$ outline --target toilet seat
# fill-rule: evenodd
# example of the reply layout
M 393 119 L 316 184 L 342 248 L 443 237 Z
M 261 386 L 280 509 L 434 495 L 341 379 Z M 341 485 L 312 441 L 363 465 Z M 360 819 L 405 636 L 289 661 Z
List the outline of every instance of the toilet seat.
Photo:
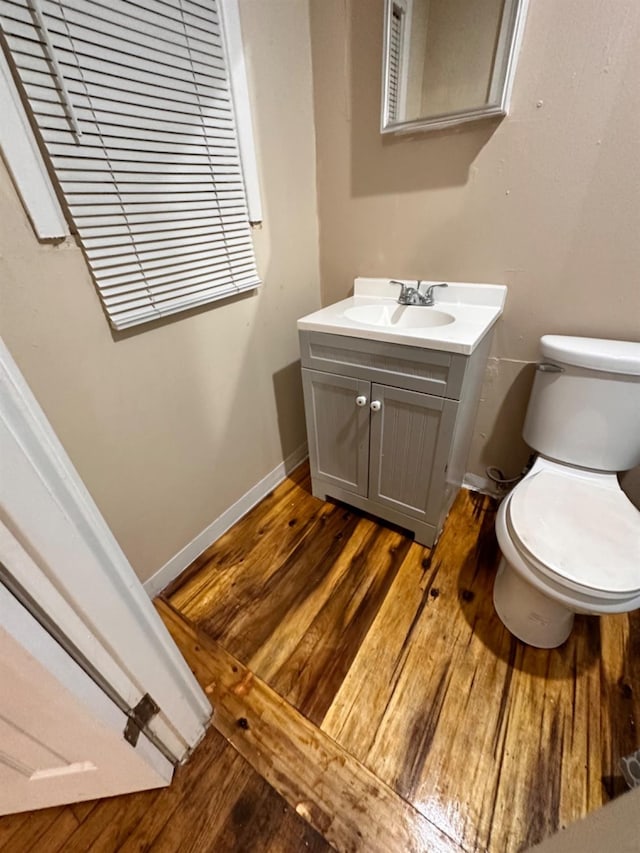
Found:
M 615 482 L 601 480 L 584 474 L 556 469 L 530 473 L 514 490 L 508 500 L 506 521 L 514 546 L 540 573 L 561 584 L 577 591 L 610 599 L 625 599 L 640 593 L 640 515 Z

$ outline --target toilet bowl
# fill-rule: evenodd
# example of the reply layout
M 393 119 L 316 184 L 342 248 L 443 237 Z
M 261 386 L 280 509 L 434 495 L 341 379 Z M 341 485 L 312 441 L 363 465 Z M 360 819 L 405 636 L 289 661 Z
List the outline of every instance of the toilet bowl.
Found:
M 640 344 L 548 335 L 541 340 L 542 361 L 538 368 L 525 423 L 524 438 L 539 454 L 531 470 L 501 504 L 496 521 L 496 531 L 502 557 L 494 586 L 494 605 L 499 618 L 516 637 L 533 646 L 550 649 L 563 643 L 571 632 L 575 613 L 598 614 L 627 612 L 640 607 L 640 513 L 621 490 L 615 472 L 640 464 Z
M 578 471 L 539 457 L 531 471 L 501 504 L 496 521 L 497 538 L 503 555 L 494 587 L 494 605 L 502 621 L 515 636 L 531 645 L 549 649 L 562 644 L 570 634 L 575 613 L 594 614 L 627 612 L 640 607 L 640 514 L 621 490 L 616 475 Z

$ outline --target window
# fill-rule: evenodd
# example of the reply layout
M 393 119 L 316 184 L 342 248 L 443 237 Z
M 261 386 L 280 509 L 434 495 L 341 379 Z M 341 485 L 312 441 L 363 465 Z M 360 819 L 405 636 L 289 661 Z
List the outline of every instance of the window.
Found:
M 126 328 L 256 287 L 260 283 L 256 270 L 220 16 L 214 0 L 0 0 L 3 34 L 36 125 L 56 175 L 71 220 L 81 242 L 108 317 L 116 329 Z

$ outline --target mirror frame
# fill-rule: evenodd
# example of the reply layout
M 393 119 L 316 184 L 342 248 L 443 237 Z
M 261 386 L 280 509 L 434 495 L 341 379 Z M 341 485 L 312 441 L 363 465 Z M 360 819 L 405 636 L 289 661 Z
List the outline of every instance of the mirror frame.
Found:
M 503 41 L 502 58 L 499 69 L 494 67 L 491 88 L 495 87 L 495 101 L 480 107 L 446 113 L 405 121 L 389 121 L 389 77 L 390 73 L 389 52 L 389 41 L 391 29 L 391 19 L 395 0 L 385 0 L 385 7 L 381 115 L 381 134 L 408 133 L 419 131 L 439 130 L 478 120 L 497 117 L 502 118 L 508 114 L 517 60 L 523 33 L 528 4 L 528 0 L 506 0 L 499 39 Z

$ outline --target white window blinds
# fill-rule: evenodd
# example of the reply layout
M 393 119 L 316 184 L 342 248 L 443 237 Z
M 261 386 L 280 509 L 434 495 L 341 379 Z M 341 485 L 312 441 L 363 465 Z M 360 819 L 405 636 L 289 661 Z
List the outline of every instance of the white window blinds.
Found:
M 87 258 L 106 311 L 114 328 L 122 329 L 252 288 L 259 284 L 250 231 L 225 60 L 221 24 L 214 0 L 0 0 L 0 12 L 4 37 Z

